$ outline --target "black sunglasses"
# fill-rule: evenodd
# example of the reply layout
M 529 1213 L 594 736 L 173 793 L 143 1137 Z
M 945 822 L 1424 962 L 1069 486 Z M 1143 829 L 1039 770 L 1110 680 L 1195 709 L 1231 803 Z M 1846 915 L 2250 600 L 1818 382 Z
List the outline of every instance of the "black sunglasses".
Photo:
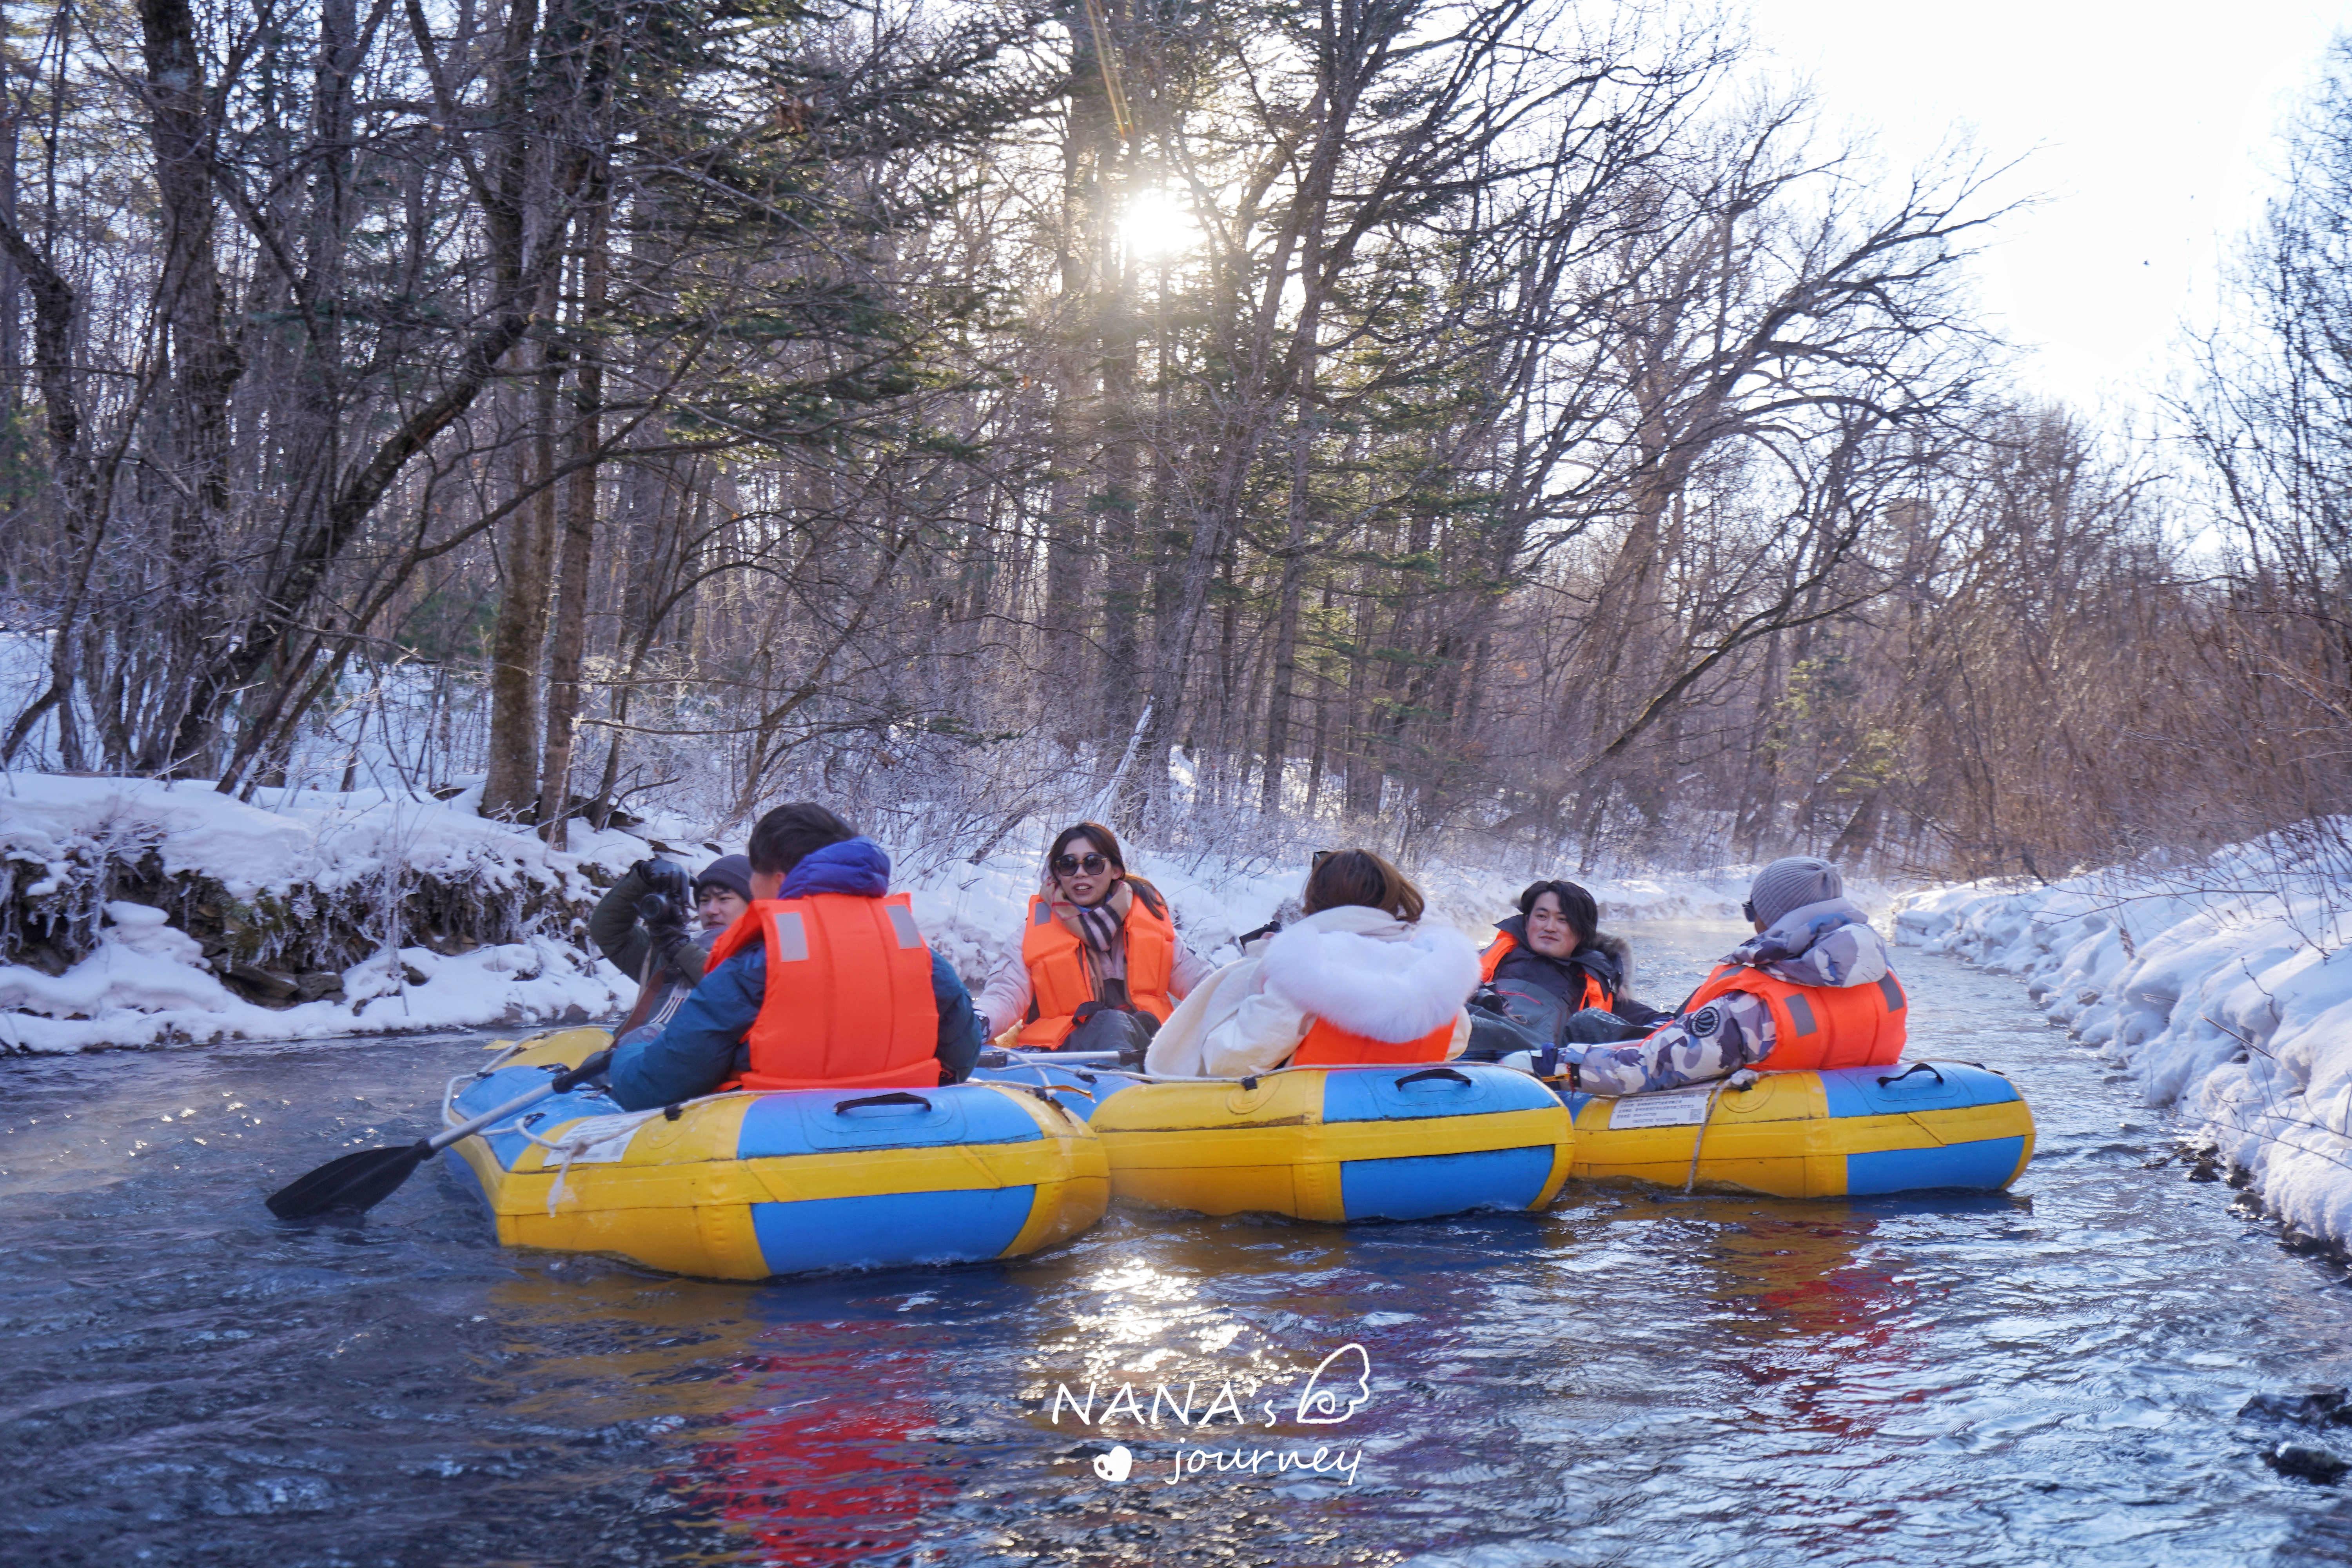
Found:
M 1326 860 L 1340 851 L 1335 849 L 1326 848 L 1314 851 L 1310 859 L 1310 871 L 1318 868 Z
M 1083 871 L 1087 875 L 1098 874 L 1108 867 L 1109 861 L 1100 853 L 1089 853 L 1083 857 L 1066 854 L 1056 857 L 1052 863 L 1053 869 L 1059 874 L 1068 875 Z

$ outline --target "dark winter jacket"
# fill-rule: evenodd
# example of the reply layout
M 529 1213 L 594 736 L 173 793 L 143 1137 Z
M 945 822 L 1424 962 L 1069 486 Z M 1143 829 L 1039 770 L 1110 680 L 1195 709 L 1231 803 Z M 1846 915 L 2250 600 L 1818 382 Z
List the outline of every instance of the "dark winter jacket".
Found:
M 617 1050 L 610 1074 L 613 1097 L 626 1110 L 649 1109 L 709 1093 L 744 1068 L 743 1043 L 766 997 L 765 945 L 752 942 L 710 971 L 658 1035 L 634 1040 Z M 787 876 L 778 896 L 787 900 L 822 892 L 878 898 L 887 893 L 889 861 L 880 847 L 863 838 L 826 847 L 804 858 Z M 964 985 L 946 960 L 931 952 L 932 989 L 939 1014 L 937 1056 L 947 1081 L 962 1081 L 975 1065 L 984 1036 Z
M 1537 952 L 1527 941 L 1525 916 L 1516 915 L 1497 923 L 1497 930 L 1512 938 L 1514 947 L 1498 963 L 1489 985 L 1503 1005 L 1504 1015 L 1556 1040 L 1569 1017 L 1582 1007 L 1587 975 L 1599 982 L 1609 1011 L 1630 1023 L 1647 1026 L 1671 1016 L 1628 996 L 1633 961 L 1629 942 L 1602 931 L 1566 960 Z

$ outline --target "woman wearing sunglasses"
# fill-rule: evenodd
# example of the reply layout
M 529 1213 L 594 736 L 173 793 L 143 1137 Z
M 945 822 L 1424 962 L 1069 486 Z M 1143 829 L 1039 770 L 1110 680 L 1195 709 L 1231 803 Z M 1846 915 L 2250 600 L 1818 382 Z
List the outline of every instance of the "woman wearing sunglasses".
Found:
M 1128 874 L 1116 835 L 1101 824 L 1084 822 L 1064 829 L 1052 843 L 1039 893 L 1031 899 L 1019 954 L 1000 960 L 976 1004 L 993 1039 L 1018 1021 L 1022 1026 L 1017 1043 L 1024 1049 L 1118 1049 L 1149 1037 L 1212 968 L 1186 947 L 1175 931 L 1165 900 L 1150 883 Z
M 1239 1078 L 1288 1065 L 1306 1067 L 1444 1061 L 1463 1054 L 1472 1024 L 1464 1005 L 1480 981 L 1479 953 L 1467 936 L 1440 924 L 1423 924 L 1423 896 L 1396 868 L 1372 850 L 1350 848 L 1317 855 L 1301 900 L 1306 917 L 1286 924 L 1255 953 L 1220 970 L 1184 1001 L 1151 1043 L 1146 1070 L 1175 1077 Z

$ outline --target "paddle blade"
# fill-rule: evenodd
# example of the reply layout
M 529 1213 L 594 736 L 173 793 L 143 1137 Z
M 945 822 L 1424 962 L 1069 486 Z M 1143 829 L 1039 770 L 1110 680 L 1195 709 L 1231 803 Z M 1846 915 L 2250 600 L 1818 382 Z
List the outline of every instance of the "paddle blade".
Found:
M 424 1142 L 400 1147 L 371 1149 L 345 1155 L 314 1170 L 271 1195 L 266 1202 L 275 1216 L 287 1220 L 304 1219 L 336 1211 L 361 1212 L 373 1206 L 399 1187 L 432 1151 Z

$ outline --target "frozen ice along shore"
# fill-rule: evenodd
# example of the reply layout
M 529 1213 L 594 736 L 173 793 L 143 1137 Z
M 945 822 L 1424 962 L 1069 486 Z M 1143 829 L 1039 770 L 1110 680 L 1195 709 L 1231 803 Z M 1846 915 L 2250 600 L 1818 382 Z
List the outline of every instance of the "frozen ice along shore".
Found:
M 0 1050 L 55 1051 L 612 1019 L 635 994 L 632 981 L 589 951 L 583 922 L 601 888 L 652 848 L 646 837 L 572 825 L 572 853 L 551 853 L 529 832 L 478 817 L 471 791 L 447 801 L 382 792 L 260 791 L 251 805 L 215 794 L 207 783 L 0 773 Z M 933 855 L 903 878 L 927 935 L 974 986 L 1019 938 L 1043 841 L 982 858 Z M 1136 846 L 1132 866 L 1167 892 L 1186 941 L 1213 961 L 1234 956 L 1231 939 L 1263 923 L 1299 890 L 1300 868 L 1244 869 L 1205 857 L 1160 855 Z M 1601 900 L 1605 921 L 1735 921 L 1750 868 L 1693 874 L 1582 879 Z M 1414 868 L 1435 917 L 1482 938 L 1535 872 L 1441 863 Z M 715 851 L 688 824 L 664 822 L 651 834 L 697 868 Z
M 1895 907 L 1897 941 L 2019 975 L 2052 1018 L 2134 1072 L 2147 1104 L 2178 1107 L 2200 1142 L 2246 1175 L 2263 1200 L 2292 1228 L 2340 1247 L 2352 1245 L 2352 959 L 2343 949 L 2352 931 L 2352 820 L 2305 825 L 2224 850 L 2194 866 L 2108 871 L 2042 886 L 1966 884 L 1904 897 Z

